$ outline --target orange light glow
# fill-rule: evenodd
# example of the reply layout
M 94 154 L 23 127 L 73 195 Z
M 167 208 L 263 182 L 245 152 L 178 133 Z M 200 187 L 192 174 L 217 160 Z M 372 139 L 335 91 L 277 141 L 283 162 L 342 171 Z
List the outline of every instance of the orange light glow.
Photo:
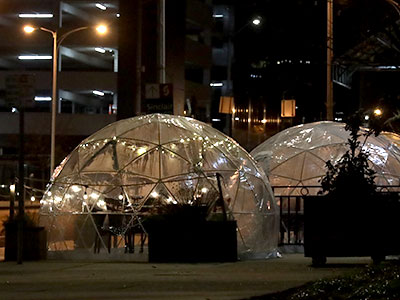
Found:
M 27 26 L 24 26 L 23 30 L 27 33 L 33 33 L 31 32 L 35 31 L 36 28 L 33 27 L 29 25 L 25 25 Z
M 102 35 L 107 33 L 108 29 L 107 26 L 103 25 L 100 25 L 96 27 L 96 31 L 100 34 Z

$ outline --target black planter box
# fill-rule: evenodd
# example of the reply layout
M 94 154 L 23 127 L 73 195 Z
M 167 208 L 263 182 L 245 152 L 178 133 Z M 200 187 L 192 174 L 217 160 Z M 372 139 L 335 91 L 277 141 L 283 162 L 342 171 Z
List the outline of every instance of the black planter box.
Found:
M 149 262 L 184 262 L 188 263 L 201 262 L 230 262 L 237 261 L 237 244 L 236 221 L 209 221 L 183 222 L 167 220 L 148 220 L 147 228 L 148 236 Z
M 47 237 L 46 232 L 44 227 L 33 227 L 25 226 L 23 229 L 23 260 L 31 261 L 32 260 L 41 260 L 46 259 L 47 255 Z M 18 226 L 14 223 L 12 224 L 6 224 L 5 227 L 6 236 L 5 239 L 5 261 L 17 261 L 18 237 Z
M 355 195 L 341 199 L 337 199 L 327 196 L 306 196 L 304 199 L 304 253 L 306 257 L 312 257 L 314 262 L 320 262 L 324 263 L 327 257 L 362 256 L 370 256 L 375 260 L 381 260 L 387 255 L 400 254 L 400 242 L 397 236 L 400 229 L 400 205 L 399 198 L 397 193 L 384 193 L 371 198 L 366 198 L 360 199 Z

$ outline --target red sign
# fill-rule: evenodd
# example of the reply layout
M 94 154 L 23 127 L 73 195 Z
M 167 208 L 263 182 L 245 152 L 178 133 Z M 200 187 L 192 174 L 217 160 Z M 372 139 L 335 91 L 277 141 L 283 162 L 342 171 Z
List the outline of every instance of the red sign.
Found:
M 164 99 L 168 98 L 172 99 L 173 97 L 173 85 L 171 84 L 160 84 L 160 98 Z

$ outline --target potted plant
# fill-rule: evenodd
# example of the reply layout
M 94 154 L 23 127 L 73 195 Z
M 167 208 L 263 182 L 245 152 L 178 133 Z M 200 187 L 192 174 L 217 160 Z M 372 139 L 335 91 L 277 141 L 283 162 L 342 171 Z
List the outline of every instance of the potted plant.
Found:
M 37 260 L 46 259 L 47 255 L 47 235 L 44 227 L 39 226 L 39 217 L 38 213 L 27 213 L 24 214 L 22 222 L 23 226 L 23 253 L 22 260 Z M 17 260 L 18 244 L 18 225 L 20 218 L 18 215 L 12 219 L 8 218 L 3 223 L 5 233 L 5 261 L 13 261 Z
M 375 181 L 375 171 L 368 165 L 369 153 L 364 147 L 369 136 L 374 135 L 379 135 L 382 127 L 379 122 L 374 122 L 369 130 L 361 132 L 362 114 L 356 114 L 347 121 L 345 129 L 351 133 L 347 143 L 348 149 L 334 165 L 330 160 L 326 162 L 327 173 L 321 180 L 322 192 L 323 196 L 306 196 L 304 204 L 304 248 L 305 256 L 312 257 L 314 265 L 324 264 L 328 256 L 371 256 L 375 262 L 379 262 L 388 254 L 399 249 L 396 245 L 389 245 L 388 240 L 390 234 L 398 225 L 392 219 L 398 219 L 390 216 L 395 211 L 399 212 L 397 199 L 398 195 L 393 193 L 378 193 Z

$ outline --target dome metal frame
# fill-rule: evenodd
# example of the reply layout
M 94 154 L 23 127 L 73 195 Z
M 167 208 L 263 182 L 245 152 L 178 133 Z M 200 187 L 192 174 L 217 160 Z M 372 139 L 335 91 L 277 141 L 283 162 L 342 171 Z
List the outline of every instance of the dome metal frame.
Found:
M 190 118 L 159 114 L 153 114 L 118 121 L 105 127 L 80 143 L 62 162 L 55 170 L 45 194 L 41 201 L 41 218 L 49 233 L 49 250 L 60 253 L 67 253 L 75 250 L 84 249 L 93 252 L 94 240 L 100 242 L 103 247 L 108 248 L 101 232 L 107 222 L 109 231 L 113 220 L 119 216 L 122 221 L 116 233 L 116 244 L 108 250 L 123 252 L 124 244 L 124 236 L 132 227 L 146 232 L 144 220 L 153 213 L 156 206 L 168 204 L 194 204 L 207 205 L 212 216 L 219 194 L 217 173 L 221 175 L 222 181 L 221 188 L 227 213 L 230 218 L 236 220 L 238 225 L 238 247 L 239 253 L 252 256 L 269 255 L 277 246 L 278 211 L 272 191 L 265 175 L 248 153 L 232 139 L 206 124 Z
M 265 141 L 252 150 L 251 154 L 267 175 L 271 185 L 278 195 L 302 195 L 302 189 L 307 188 L 309 194 L 315 194 L 321 190 L 319 181 L 326 173 L 326 161 L 330 160 L 334 165 L 348 149 L 347 141 L 350 136 L 343 123 L 327 121 L 322 121 L 294 126 L 278 133 Z M 369 136 L 365 144 L 362 135 L 359 139 L 364 150 L 368 152 L 370 166 L 376 173 L 375 183 L 379 186 L 390 186 L 395 187 L 400 185 L 400 136 L 394 133 L 384 132 L 377 136 Z M 362 131 L 368 130 L 363 127 Z

